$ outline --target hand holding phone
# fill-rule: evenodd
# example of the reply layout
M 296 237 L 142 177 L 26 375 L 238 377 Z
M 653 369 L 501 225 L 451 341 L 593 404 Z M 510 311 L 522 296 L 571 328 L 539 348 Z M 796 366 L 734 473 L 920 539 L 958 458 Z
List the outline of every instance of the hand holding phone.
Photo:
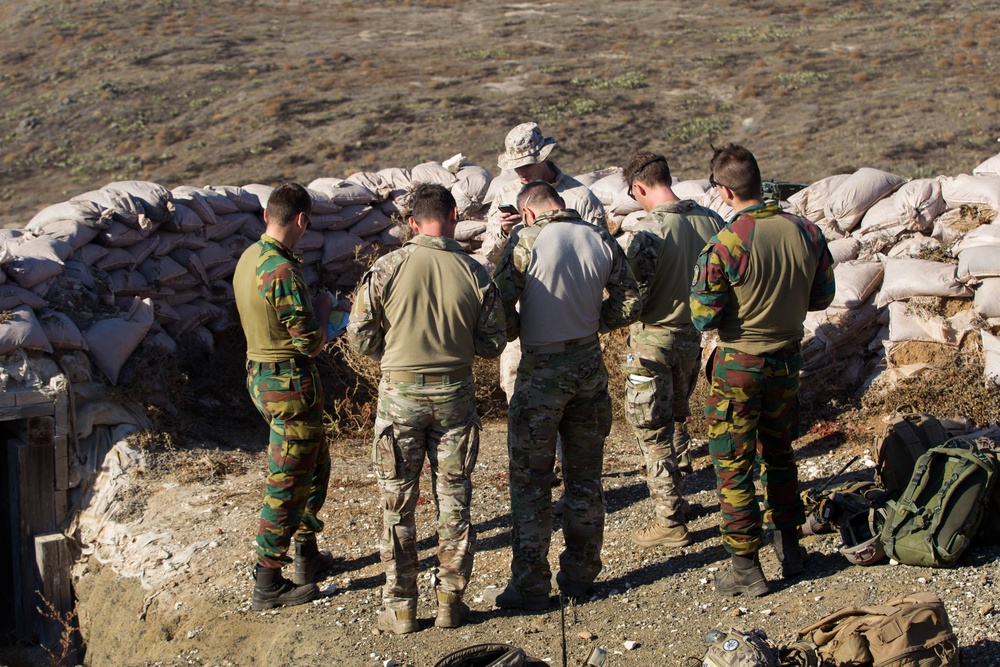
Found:
M 520 212 L 516 206 L 512 204 L 501 204 L 499 207 L 500 212 L 509 215 L 513 215 L 520 216 Z

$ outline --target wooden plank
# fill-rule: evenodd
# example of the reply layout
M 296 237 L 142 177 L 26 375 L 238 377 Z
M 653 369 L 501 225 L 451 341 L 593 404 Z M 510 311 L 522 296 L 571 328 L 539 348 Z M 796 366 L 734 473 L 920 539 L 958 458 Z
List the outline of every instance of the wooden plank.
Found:
M 54 413 L 56 421 L 56 436 L 68 436 L 70 431 L 69 399 L 66 393 L 60 393 L 56 395 L 54 403 Z
M 53 440 L 54 472 L 54 488 L 59 491 L 64 491 L 68 489 L 69 464 L 67 438 L 65 435 L 56 435 Z
M 48 403 L 54 403 L 53 399 L 51 396 L 35 391 L 22 391 L 14 394 L 17 407 L 18 406 L 24 406 Z
M 33 405 L 6 407 L 0 408 L 0 421 L 20 420 L 38 416 L 50 416 L 54 414 L 54 407 L 52 403 L 46 403 Z
M 43 604 L 41 600 L 35 600 L 39 607 L 46 610 L 48 606 L 63 618 L 73 609 L 73 601 L 70 570 L 71 560 L 65 535 L 59 533 L 36 536 L 34 542 L 34 560 L 38 575 L 40 586 L 35 596 L 40 592 L 49 605 Z M 36 630 L 42 638 L 44 645 L 55 648 L 59 643 L 64 627 L 61 622 L 50 614 L 44 615 L 35 613 Z
M 19 538 L 19 566 L 15 571 L 20 580 L 18 631 L 31 632 L 34 626 L 36 600 L 34 592 L 38 587 L 34 558 L 34 537 L 39 534 L 52 532 L 57 528 L 54 497 L 54 460 L 52 442 L 46 447 L 40 439 L 52 434 L 55 425 L 52 417 L 36 417 L 29 420 L 27 432 L 29 443 L 18 443 L 13 447 L 17 482 L 17 503 L 19 507 L 19 524 L 15 532 Z
M 11 407 L 16 405 L 15 392 L 4 391 L 0 393 L 0 407 Z

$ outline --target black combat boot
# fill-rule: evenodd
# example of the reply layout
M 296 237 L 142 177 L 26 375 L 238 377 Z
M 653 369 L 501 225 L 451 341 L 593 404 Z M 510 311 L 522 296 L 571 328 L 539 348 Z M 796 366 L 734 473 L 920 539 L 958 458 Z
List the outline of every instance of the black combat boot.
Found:
M 333 569 L 340 559 L 333 557 L 329 551 L 319 551 L 315 539 L 302 542 L 293 540 L 294 552 L 294 564 L 292 582 L 297 585 L 316 583 L 322 579 L 321 575 Z
M 788 578 L 804 572 L 804 561 L 806 554 L 805 548 L 800 546 L 797 528 L 786 528 L 773 531 L 773 545 L 775 553 L 781 565 L 783 577 Z
M 251 608 L 255 611 L 259 611 L 284 606 L 292 606 L 306 603 L 317 597 L 318 590 L 314 582 L 298 586 L 283 577 L 280 568 L 267 568 L 257 564 L 256 569 L 256 580 L 253 592 Z
M 757 552 L 749 556 L 733 555 L 729 567 L 715 574 L 715 588 L 720 594 L 730 596 L 741 594 L 751 597 L 760 597 L 770 592 L 770 588 L 760 565 Z

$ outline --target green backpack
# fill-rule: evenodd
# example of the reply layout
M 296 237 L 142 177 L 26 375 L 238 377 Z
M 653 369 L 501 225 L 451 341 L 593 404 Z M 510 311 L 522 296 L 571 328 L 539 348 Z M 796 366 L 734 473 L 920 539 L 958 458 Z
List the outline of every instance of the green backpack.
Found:
M 908 485 L 898 501 L 890 501 L 887 506 L 887 517 L 880 536 L 888 556 L 903 564 L 936 567 L 952 567 L 969 545 L 983 518 L 986 505 L 995 484 L 997 470 L 994 461 L 967 439 L 959 437 L 950 440 L 941 446 L 932 448 L 919 457 Z

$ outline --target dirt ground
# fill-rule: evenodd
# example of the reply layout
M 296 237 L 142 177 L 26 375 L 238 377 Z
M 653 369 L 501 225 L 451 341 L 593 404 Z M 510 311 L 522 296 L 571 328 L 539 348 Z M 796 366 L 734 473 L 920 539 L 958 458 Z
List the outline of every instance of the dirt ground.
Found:
M 0 227 L 22 227 L 39 209 L 115 180 L 148 179 L 167 186 L 302 181 L 445 159 L 458 152 L 492 170 L 509 127 L 533 119 L 560 142 L 552 157 L 570 174 L 622 163 L 638 147 L 663 151 L 679 178 L 705 178 L 711 143 L 742 142 L 757 154 L 765 176 L 804 182 L 869 166 L 911 177 L 964 174 L 998 151 L 1000 8 L 996 3 L 763 1 L 578 3 L 565 0 L 500 4 L 477 0 L 258 1 L 25 0 L 0 3 L 0 140 Z M 560 612 L 516 613 L 492 611 L 480 598 L 486 585 L 503 585 L 509 573 L 510 525 L 503 412 L 488 414 L 475 481 L 473 513 L 480 544 L 468 598 L 474 613 L 468 626 L 448 631 L 432 628 L 433 499 L 419 506 L 422 630 L 402 638 L 373 632 L 382 578 L 376 545 L 381 523 L 365 440 L 339 437 L 322 544 L 345 559 L 315 604 L 262 614 L 249 611 L 253 535 L 263 489 L 265 428 L 244 397 L 237 394 L 194 403 L 203 430 L 191 429 L 181 446 L 150 448 L 148 468 L 135 476 L 125 521 L 136 521 L 177 550 L 203 544 L 161 585 L 149 588 L 86 556 L 75 588 L 88 665 L 384 665 L 430 666 L 449 651 L 482 642 L 508 642 L 562 665 Z M 837 552 L 838 536 L 809 537 L 807 576 L 781 583 L 769 549 L 762 559 L 776 591 L 760 600 L 722 599 L 711 588 L 713 573 L 724 561 L 717 530 L 717 505 L 704 445 L 686 487 L 696 542 L 686 549 L 640 549 L 627 536 L 650 516 L 638 450 L 620 420 L 606 446 L 605 479 L 608 513 L 603 571 L 593 598 L 564 611 L 568 664 L 579 664 L 594 645 L 609 651 L 607 665 L 680 665 L 704 652 L 701 637 L 715 627 L 761 628 L 779 642 L 789 641 L 796 629 L 848 603 L 877 602 L 911 590 L 935 590 L 946 602 L 967 665 L 1000 665 L 997 547 L 975 547 L 954 570 L 894 566 L 854 567 Z M 865 456 L 882 416 L 907 402 L 944 416 L 967 414 L 983 426 L 1000 418 L 995 395 L 985 402 L 979 375 L 959 371 L 878 398 L 813 387 L 798 456 L 804 485 L 820 485 L 855 454 L 863 455 L 853 475 L 871 475 Z M 0 664 L 33 664 L 16 649 L 0 653 Z M 165 568 L 172 554 L 166 551 L 150 570 Z M 553 536 L 553 561 L 561 548 L 561 531 Z M 241 387 L 232 372 L 218 382 Z

